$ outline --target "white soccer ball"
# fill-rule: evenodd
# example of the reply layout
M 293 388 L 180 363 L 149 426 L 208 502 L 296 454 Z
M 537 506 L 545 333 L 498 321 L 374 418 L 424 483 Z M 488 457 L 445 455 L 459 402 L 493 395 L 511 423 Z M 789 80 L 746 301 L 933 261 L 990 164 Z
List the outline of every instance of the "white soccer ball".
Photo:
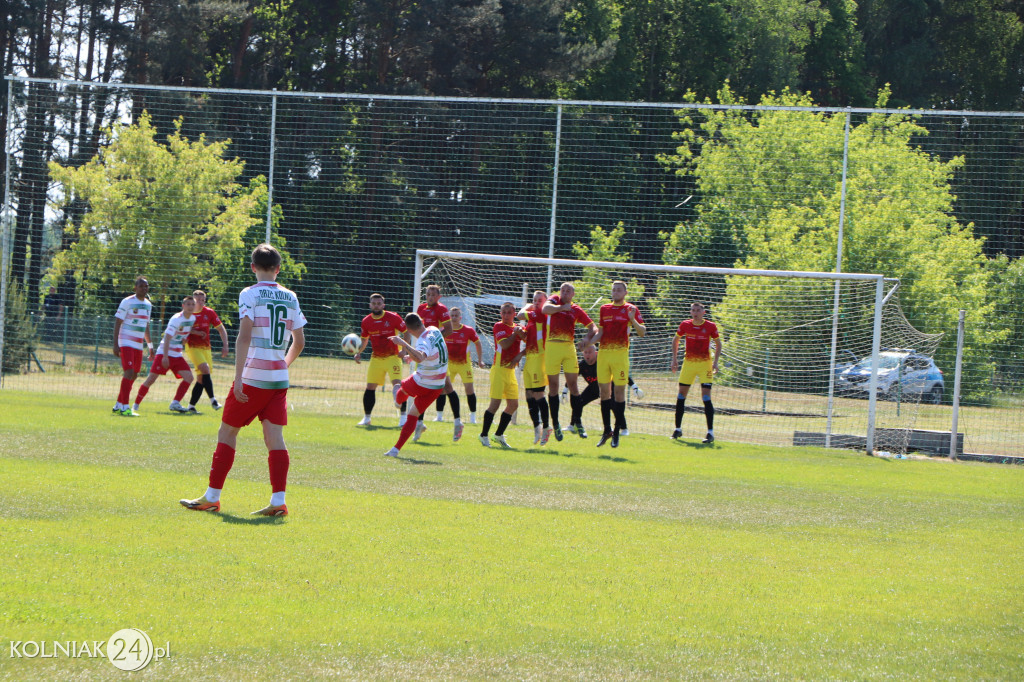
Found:
M 343 338 L 341 345 L 343 351 L 350 356 L 354 356 L 359 349 L 361 342 L 360 336 L 353 333 L 350 333 Z

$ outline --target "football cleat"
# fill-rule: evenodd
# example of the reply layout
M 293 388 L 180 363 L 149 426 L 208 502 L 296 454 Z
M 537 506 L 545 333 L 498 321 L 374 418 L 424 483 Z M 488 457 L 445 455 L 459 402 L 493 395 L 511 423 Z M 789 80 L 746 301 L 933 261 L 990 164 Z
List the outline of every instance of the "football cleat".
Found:
M 174 412 L 184 413 L 188 411 L 183 405 L 181 405 L 179 401 L 175 400 L 170 403 L 169 409 Z
M 714 442 L 714 436 L 712 433 L 708 432 L 705 437 L 702 441 L 703 444 L 710 444 Z
M 371 426 L 371 418 L 369 415 L 365 415 L 357 424 L 357 426 Z
M 682 433 L 681 429 L 676 428 L 672 433 L 671 438 L 674 439 L 678 439 L 682 437 Z
M 421 437 L 427 428 L 422 420 L 419 420 L 416 425 L 413 437 L 413 442 L 417 442 Z
M 123 410 L 124 408 L 119 403 L 112 407 L 112 413 L 116 414 L 120 414 Z
M 453 434 L 453 442 L 458 442 L 461 438 L 463 434 L 464 428 L 463 424 L 460 422 L 454 425 Z
M 597 445 L 599 448 L 605 444 L 612 438 L 612 434 L 608 432 L 604 432 L 601 437 Z
M 187 407 L 187 412 L 190 414 L 200 414 L 197 409 L 195 405 L 189 405 L 188 409 Z
M 546 445 L 549 441 L 552 434 L 553 429 L 549 428 L 545 428 L 542 430 L 542 434 L 540 442 L 541 445 Z
M 553 428 L 555 437 L 557 441 L 562 441 L 564 436 L 560 426 L 561 425 L 555 424 Z
M 577 424 L 577 435 L 582 439 L 586 439 L 588 436 L 586 431 L 581 421 L 580 423 Z
M 570 423 L 570 424 L 566 430 L 568 433 L 572 433 L 575 434 L 576 432 L 576 426 L 574 423 Z
M 506 440 L 504 435 L 496 435 L 494 438 L 497 443 L 504 449 L 512 449 L 512 447 Z
M 469 417 L 469 423 L 472 424 L 476 424 L 477 422 L 476 415 L 475 413 L 471 413 Z
M 193 500 L 183 499 L 179 500 L 180 504 L 190 510 L 200 511 L 219 512 L 221 506 L 219 501 L 215 502 L 208 502 L 204 494 L 202 497 Z
M 120 412 L 121 416 L 128 417 L 138 417 L 141 415 L 136 411 L 131 408 L 127 407 Z
M 221 409 L 221 405 L 215 397 L 214 397 L 210 399 L 210 402 L 212 407 L 215 411 Z
M 480 441 L 484 447 L 490 447 L 490 441 L 488 437 L 489 436 L 480 435 L 482 436 L 479 436 Z
M 250 515 L 275 517 L 288 515 L 288 510 L 286 505 L 282 504 L 283 505 L 270 505 L 259 510 L 250 513 Z
M 385 453 L 385 456 L 394 458 L 398 458 L 400 452 L 397 447 L 392 447 L 389 451 Z
M 543 434 L 544 428 L 540 425 L 536 425 L 534 431 L 534 437 L 533 444 L 537 444 L 541 441 Z
M 613 432 L 610 444 L 612 448 L 617 448 L 619 445 L 619 440 L 620 434 L 617 432 Z

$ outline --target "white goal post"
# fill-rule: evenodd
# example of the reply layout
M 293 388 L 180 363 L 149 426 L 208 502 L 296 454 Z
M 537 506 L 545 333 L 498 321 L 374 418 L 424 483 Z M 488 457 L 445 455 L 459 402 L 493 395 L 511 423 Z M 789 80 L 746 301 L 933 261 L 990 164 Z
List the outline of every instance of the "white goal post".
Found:
M 413 309 L 421 302 L 425 284 L 440 283 L 445 301 L 458 301 L 471 310 L 478 303 L 492 305 L 505 299 L 524 304 L 532 287 L 550 292 L 564 280 L 576 282 L 579 305 L 594 308 L 602 298 L 580 300 L 580 291 L 617 279 L 629 280 L 632 301 L 638 288 L 642 293 L 644 315 L 662 315 L 662 329 L 681 322 L 683 306 L 671 307 L 675 283 L 684 294 L 685 310 L 695 297 L 710 300 L 709 319 L 715 319 L 715 308 L 731 309 L 738 320 L 747 314 L 729 300 L 730 290 L 742 289 L 745 283 L 760 283 L 769 279 L 788 283 L 782 287 L 767 287 L 772 296 L 790 306 L 790 298 L 797 299 L 790 308 L 769 311 L 763 314 L 777 320 L 807 308 L 798 301 L 810 282 L 818 299 L 828 293 L 818 318 L 783 329 L 768 329 L 762 334 L 748 334 L 746 338 L 776 334 L 791 346 L 809 343 L 804 328 L 825 328 L 832 341 L 827 353 L 819 353 L 823 377 L 816 394 L 819 401 L 823 396 L 827 375 L 827 405 L 821 407 L 826 447 L 832 444 L 838 346 L 834 329 L 841 315 L 859 317 L 864 355 L 870 357 L 870 372 L 866 391 L 867 405 L 863 444 L 869 454 L 875 452 L 879 389 L 879 361 L 883 337 L 883 307 L 887 300 L 883 274 L 805 272 L 720 268 L 595 261 L 428 250 L 417 250 L 413 295 Z M 744 388 L 746 395 L 763 393 L 762 414 L 768 414 L 769 396 L 798 394 L 802 387 L 785 385 L 785 379 L 770 379 L 771 373 L 794 373 L 799 367 L 778 369 L 771 364 L 770 350 L 765 350 L 763 367 L 740 354 L 728 355 L 728 346 L 761 349 L 757 342 L 741 343 L 742 337 L 729 338 L 730 329 L 727 324 L 722 335 L 727 339 L 723 357 L 732 357 L 729 372 L 735 386 Z M 668 366 L 663 334 L 660 346 L 644 349 L 648 338 L 633 340 L 637 349 L 634 362 L 675 392 Z M 857 287 L 856 304 L 840 313 L 838 287 L 844 285 L 844 297 L 854 300 L 850 287 Z M 476 320 L 481 337 L 489 336 L 489 328 L 480 324 L 496 320 Z M 746 287 L 760 296 L 764 288 Z M 731 407 L 722 400 L 716 409 Z M 837 291 L 833 308 L 833 288 Z M 790 365 L 802 363 L 787 359 Z M 823 337 L 818 329 L 815 339 Z M 667 402 L 675 398 L 669 393 Z

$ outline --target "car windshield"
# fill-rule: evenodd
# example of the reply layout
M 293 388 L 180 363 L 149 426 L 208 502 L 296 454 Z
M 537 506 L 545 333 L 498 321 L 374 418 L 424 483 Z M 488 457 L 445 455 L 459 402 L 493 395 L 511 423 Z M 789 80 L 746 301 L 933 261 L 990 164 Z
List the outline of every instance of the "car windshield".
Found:
M 898 367 L 900 360 L 900 356 L 888 355 L 881 355 L 879 359 L 879 370 L 894 369 Z M 852 369 L 856 369 L 870 371 L 871 367 L 871 358 L 865 358 Z

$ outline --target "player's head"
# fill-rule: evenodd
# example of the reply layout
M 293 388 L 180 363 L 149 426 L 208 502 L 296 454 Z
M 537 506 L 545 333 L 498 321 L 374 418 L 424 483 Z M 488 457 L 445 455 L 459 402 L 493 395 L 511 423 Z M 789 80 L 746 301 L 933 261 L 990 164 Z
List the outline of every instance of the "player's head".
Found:
M 270 244 L 264 243 L 256 247 L 252 253 L 251 266 L 254 273 L 261 274 L 267 276 L 272 274 L 274 278 L 279 273 L 282 260 L 280 252 Z
M 371 311 L 375 314 L 379 314 L 383 312 L 385 307 L 385 301 L 384 296 L 379 293 L 374 293 L 370 295 L 369 303 Z
M 426 292 L 426 302 L 428 306 L 434 306 L 438 301 L 441 294 L 439 286 L 435 284 L 427 285 Z
M 516 306 L 511 302 L 506 302 L 501 305 L 500 312 L 502 322 L 508 325 L 513 324 L 516 313 Z
M 622 303 L 624 300 L 627 293 L 627 286 L 625 282 L 621 280 L 617 280 L 612 283 L 611 296 L 613 303 Z
M 541 308 L 548 298 L 548 296 L 546 292 L 542 290 L 536 290 L 533 294 L 533 298 L 532 300 L 533 304 L 537 309 Z
M 462 317 L 462 313 L 460 308 L 456 307 L 452 307 L 449 312 L 453 326 L 457 326 L 461 325 Z
M 575 292 L 575 288 L 573 284 L 569 282 L 565 282 L 560 286 L 559 295 L 560 299 L 563 304 L 571 302 Z
M 597 359 L 598 350 L 595 344 L 587 347 L 583 351 L 583 357 L 585 361 L 589 364 L 594 364 Z
M 194 297 L 197 310 L 201 309 L 205 304 L 207 299 L 205 292 L 197 288 L 192 295 Z
M 422 320 L 417 313 L 410 313 L 405 316 L 405 324 L 409 332 L 416 337 L 420 336 L 424 329 L 424 325 Z
M 705 309 L 702 303 L 698 302 L 693 302 L 691 306 L 691 317 L 695 322 L 699 322 L 703 321 L 705 314 Z
M 149 287 L 148 280 L 142 276 L 136 278 L 134 285 L 134 290 L 137 298 L 143 299 L 148 295 Z
M 54 286 L 50 286 L 49 289 L 49 293 L 52 294 L 56 293 L 56 289 Z
M 186 295 L 182 301 L 182 312 L 186 314 L 186 315 L 190 315 L 194 313 L 196 309 L 196 304 L 197 302 L 194 295 Z

